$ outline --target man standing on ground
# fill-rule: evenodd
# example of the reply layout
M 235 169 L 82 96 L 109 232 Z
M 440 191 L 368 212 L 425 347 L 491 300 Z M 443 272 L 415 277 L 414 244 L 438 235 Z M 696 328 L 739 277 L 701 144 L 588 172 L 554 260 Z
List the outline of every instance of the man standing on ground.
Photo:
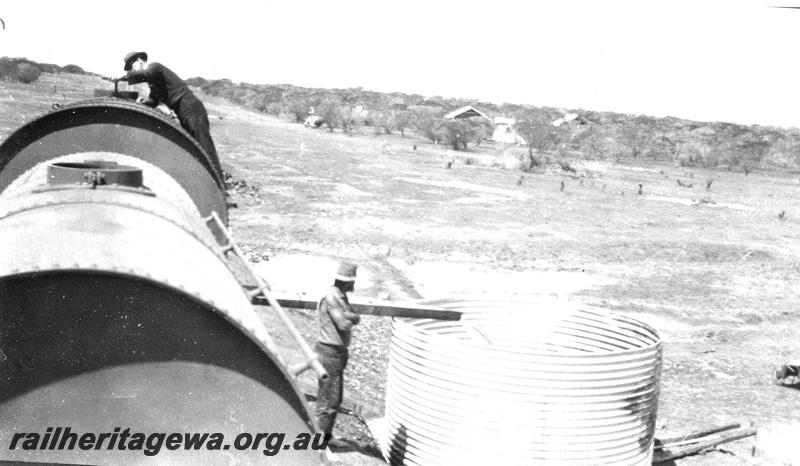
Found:
M 329 379 L 319 381 L 316 410 L 317 419 L 320 429 L 330 440 L 328 445 L 335 448 L 346 446 L 340 441 L 331 437 L 338 409 L 342 402 L 344 381 L 343 373 L 348 361 L 351 332 L 352 327 L 360 322 L 360 316 L 353 312 L 348 300 L 347 293 L 353 291 L 356 278 L 357 265 L 343 261 L 339 267 L 333 285 L 317 305 L 317 317 L 319 333 L 315 349 L 323 366 L 329 375 Z
M 174 111 L 178 118 L 182 127 L 198 142 L 210 158 L 213 167 L 222 181 L 223 173 L 213 141 L 210 135 L 208 115 L 203 104 L 191 91 L 183 80 L 176 74 L 165 66 L 155 62 L 148 64 L 148 56 L 146 52 L 130 52 L 124 59 L 124 70 L 128 73 L 117 80 L 126 80 L 129 84 L 148 83 L 150 88 L 150 98 L 143 103 L 153 107 L 158 106 L 161 102 Z

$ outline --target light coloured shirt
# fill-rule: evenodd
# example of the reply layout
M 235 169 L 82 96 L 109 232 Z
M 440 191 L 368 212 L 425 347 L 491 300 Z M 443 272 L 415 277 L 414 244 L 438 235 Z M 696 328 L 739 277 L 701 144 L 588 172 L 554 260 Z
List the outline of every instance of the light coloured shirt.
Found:
M 335 346 L 349 347 L 351 336 L 351 330 L 340 330 L 337 326 L 330 314 L 330 309 L 339 309 L 342 313 L 353 312 L 346 295 L 337 288 L 332 286 L 324 297 L 319 302 L 317 308 L 317 319 L 319 332 L 318 337 L 318 342 Z

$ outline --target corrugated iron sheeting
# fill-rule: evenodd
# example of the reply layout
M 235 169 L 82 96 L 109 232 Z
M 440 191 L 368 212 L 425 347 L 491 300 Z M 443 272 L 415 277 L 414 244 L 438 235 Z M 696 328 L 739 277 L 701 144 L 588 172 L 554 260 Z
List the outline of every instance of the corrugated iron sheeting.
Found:
M 391 463 L 412 465 L 471 464 L 647 465 L 651 463 L 661 367 L 661 342 L 657 332 L 642 322 L 603 311 L 582 309 L 554 302 L 511 301 L 480 298 L 442 300 L 425 303 L 464 312 L 461 322 L 448 322 L 420 319 L 394 319 L 386 395 L 385 433 L 381 447 Z

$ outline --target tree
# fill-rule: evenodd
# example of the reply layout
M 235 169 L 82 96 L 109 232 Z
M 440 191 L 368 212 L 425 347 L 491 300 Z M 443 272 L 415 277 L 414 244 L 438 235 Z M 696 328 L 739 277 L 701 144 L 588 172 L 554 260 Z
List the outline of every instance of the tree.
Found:
M 646 152 L 651 148 L 652 143 L 656 138 L 657 121 L 652 117 L 638 116 L 623 123 L 621 130 L 621 143 L 629 149 L 632 157 L 636 158 Z
M 560 142 L 562 130 L 550 124 L 532 119 L 518 121 L 514 126 L 517 133 L 522 137 L 526 144 L 528 149 L 528 159 L 524 167 L 525 171 L 529 171 L 535 167 L 543 164 L 540 155 L 543 151 L 554 148 Z
M 387 112 L 376 112 L 372 114 L 372 122 L 374 129 L 376 135 L 383 134 L 392 134 L 394 127 L 394 122 L 393 118 L 391 114 Z
M 286 110 L 288 114 L 292 115 L 295 119 L 295 123 L 302 123 L 305 119 L 308 114 L 309 105 L 306 99 L 298 97 L 288 99 Z
M 662 135 L 651 140 L 649 147 L 646 152 L 653 160 L 658 160 L 661 158 L 668 161 L 672 160 L 675 158 L 677 151 L 677 143 L 668 137 Z
M 489 137 L 493 134 L 494 128 L 493 123 L 489 120 L 485 118 L 479 118 L 469 118 L 470 121 L 475 129 L 474 140 L 476 146 L 480 146 L 481 141 Z
M 646 130 L 644 130 L 632 125 L 625 125 L 622 129 L 620 142 L 628 148 L 632 157 L 636 158 L 647 149 L 652 138 L 652 135 Z
M 401 137 L 405 137 L 405 129 L 409 127 L 413 124 L 414 119 L 414 115 L 410 112 L 406 110 L 400 110 L 395 112 L 393 116 L 394 126 L 395 129 L 401 133 Z
M 328 129 L 329 132 L 333 132 L 334 129 L 340 127 L 342 119 L 340 111 L 341 103 L 336 97 L 328 97 L 321 102 L 316 112 L 323 120 L 325 125 Z
M 454 119 L 450 120 L 444 120 L 440 125 L 445 142 L 455 150 L 462 150 L 466 151 L 468 142 L 474 141 L 478 131 L 478 125 L 468 119 Z
M 338 108 L 339 118 L 339 123 L 341 127 L 343 132 L 348 135 L 352 135 L 353 128 L 356 123 L 356 119 L 355 114 L 353 107 L 346 105 L 342 105 Z
M 413 124 L 419 133 L 437 144 L 443 138 L 439 129 L 442 119 L 436 115 L 440 112 L 428 109 L 419 109 L 413 111 Z
M 761 139 L 751 133 L 749 133 L 741 137 L 727 143 L 726 152 L 729 156 L 729 169 L 738 168 L 747 175 L 752 171 L 760 167 L 762 162 L 770 147 L 768 142 Z

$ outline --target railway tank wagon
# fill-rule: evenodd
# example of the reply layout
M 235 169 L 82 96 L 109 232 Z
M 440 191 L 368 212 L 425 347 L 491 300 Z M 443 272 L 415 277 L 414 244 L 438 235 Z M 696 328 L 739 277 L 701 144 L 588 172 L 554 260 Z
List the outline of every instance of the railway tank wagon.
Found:
M 0 437 L 7 449 L 10 436 L 20 432 L 45 434 L 47 428 L 68 427 L 78 434 L 112 432 L 117 428 L 144 433 L 222 433 L 230 445 L 238 433 L 284 433 L 288 444 L 302 433 L 314 433 L 314 423 L 286 365 L 278 354 L 227 256 L 224 230 L 206 219 L 215 213 L 223 226 L 228 220 L 222 176 L 194 140 L 179 127 L 150 108 L 115 98 L 87 100 L 55 109 L 18 129 L 0 147 Z M 112 449 L 80 450 L 4 450 L 1 459 L 71 463 L 138 463 L 143 461 L 201 463 L 257 463 L 265 461 L 264 445 L 252 450 L 192 451 L 162 447 L 157 456 L 146 456 L 140 451 Z M 278 453 L 281 464 L 320 464 L 320 451 L 287 449 Z

